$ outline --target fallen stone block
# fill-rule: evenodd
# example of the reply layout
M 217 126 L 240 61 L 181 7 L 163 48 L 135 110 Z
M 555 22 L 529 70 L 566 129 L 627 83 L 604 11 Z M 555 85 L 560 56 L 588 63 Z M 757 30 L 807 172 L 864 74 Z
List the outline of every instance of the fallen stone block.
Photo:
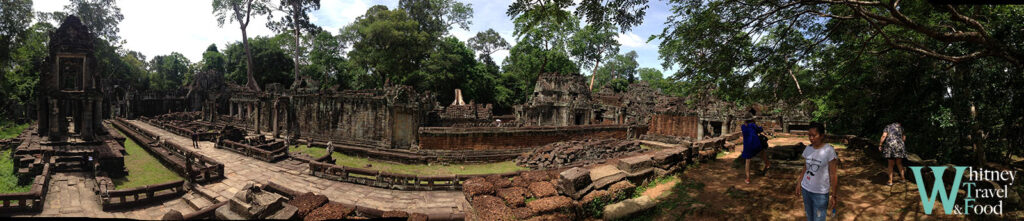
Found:
M 552 196 L 531 201 L 527 203 L 527 207 L 528 207 L 536 213 L 539 214 L 556 211 L 556 210 L 565 209 L 569 208 L 573 206 L 573 202 L 570 198 L 563 196 Z
M 467 199 L 471 199 L 477 195 L 490 194 L 494 193 L 494 186 L 481 177 L 476 177 L 468 179 L 464 182 L 462 187 L 463 191 L 467 198 Z
M 617 164 L 617 168 L 628 173 L 635 173 L 645 169 L 647 169 L 653 166 L 653 161 L 650 155 L 645 154 L 643 155 L 635 156 L 619 160 L 619 163 Z
M 663 168 L 667 168 L 674 164 L 681 162 L 683 159 L 683 155 L 685 151 L 684 149 L 676 148 L 667 149 L 656 152 L 652 154 L 652 158 L 657 166 Z
M 516 219 L 521 220 L 529 218 L 535 215 L 535 212 L 531 209 L 527 207 L 520 207 L 513 209 L 513 213 Z
M 587 187 L 591 184 L 590 171 L 586 169 L 579 167 L 575 167 L 564 171 L 560 173 L 560 177 L 559 182 L 563 193 L 577 199 L 583 195 L 587 191 Z
M 656 201 L 646 196 L 641 196 L 641 197 L 630 199 L 624 200 L 620 202 L 608 205 L 604 207 L 603 216 L 603 220 L 615 220 L 623 218 L 628 216 L 631 214 L 648 209 L 656 205 Z
M 512 186 L 512 181 L 507 178 L 502 177 L 498 175 L 490 175 L 492 176 L 488 176 L 484 179 L 494 185 L 495 188 L 506 188 Z
M 628 181 L 623 180 L 612 185 L 608 188 L 608 191 L 612 193 L 617 195 L 619 194 L 632 195 L 634 190 L 636 189 L 636 185 Z
M 532 196 L 530 192 L 526 189 L 522 187 L 508 187 L 510 188 L 505 188 L 497 190 L 497 196 L 505 200 L 506 203 L 511 206 L 521 206 L 525 204 L 525 198 Z
M 554 186 L 549 182 L 542 181 L 538 182 L 534 182 L 530 184 L 528 188 L 534 197 L 544 197 L 558 195 L 557 191 Z
M 348 207 L 342 204 L 334 202 L 330 202 L 325 205 L 316 209 L 309 213 L 304 219 L 306 221 L 335 220 L 343 219 L 347 217 L 355 211 L 355 207 Z
M 425 214 L 419 213 L 411 213 L 413 214 L 409 214 L 408 221 L 427 221 L 429 218 L 429 216 Z
M 328 197 L 321 195 L 317 195 L 311 192 L 307 192 L 307 193 L 300 195 L 289 201 L 287 203 L 294 206 L 298 209 L 297 213 L 300 218 L 306 216 L 315 209 L 320 207 L 328 202 Z
M 604 197 L 607 201 L 609 199 L 607 198 L 612 198 L 611 192 L 606 190 L 594 190 L 596 191 L 592 191 L 583 197 L 580 201 L 581 204 L 586 204 L 591 202 L 595 200 L 596 199 Z
M 499 198 L 489 195 L 480 195 L 472 200 L 471 204 L 477 213 L 477 217 L 481 220 L 514 220 L 514 216 L 511 209 Z
M 408 218 L 409 216 L 407 212 L 401 211 L 387 211 L 382 214 L 381 218 Z

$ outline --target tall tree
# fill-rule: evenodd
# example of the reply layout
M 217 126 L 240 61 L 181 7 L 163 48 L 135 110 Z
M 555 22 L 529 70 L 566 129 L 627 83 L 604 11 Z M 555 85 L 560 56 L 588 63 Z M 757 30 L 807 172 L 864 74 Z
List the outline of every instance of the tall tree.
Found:
M 124 18 L 115 0 L 71 0 L 69 4 L 64 7 L 65 13 L 75 14 L 89 30 L 91 33 L 115 46 L 120 43 L 119 29 L 118 25 Z M 61 22 L 64 18 L 60 17 Z
M 237 22 L 242 33 L 242 40 L 245 51 L 246 59 L 247 87 L 253 90 L 259 91 L 261 90 L 253 74 L 252 52 L 251 52 L 247 34 L 247 28 L 250 23 L 252 16 L 264 15 L 270 13 L 268 0 L 213 0 L 212 4 L 213 8 L 213 13 L 217 18 L 218 25 L 222 27 L 227 22 Z
M 293 67 L 292 60 L 289 56 L 289 52 L 283 49 L 282 45 L 290 42 L 279 40 L 285 37 L 290 37 L 290 34 L 283 33 L 274 38 L 262 36 L 249 39 L 251 50 L 253 57 L 252 67 L 247 67 L 249 62 L 241 62 L 246 55 L 244 46 L 238 42 L 228 44 L 224 52 L 227 59 L 225 79 L 238 83 L 247 79 L 247 75 L 246 70 L 253 70 L 255 79 L 267 85 L 276 83 L 282 85 L 290 85 L 293 83 L 291 67 Z
M 0 68 L 6 68 L 10 57 L 11 51 L 20 38 L 23 38 L 22 34 L 26 32 L 31 24 L 33 17 L 31 0 L 4 0 L 0 2 L 0 64 Z
M 620 43 L 615 39 L 616 33 L 611 23 L 597 23 L 586 26 L 582 29 L 574 34 L 570 42 L 570 54 L 580 63 L 582 68 L 593 67 L 589 87 L 592 91 L 594 85 L 595 77 L 601 62 L 602 58 L 606 58 L 618 54 Z
M 488 73 L 498 74 L 499 68 L 491 56 L 495 52 L 503 50 L 508 50 L 510 46 L 508 42 L 495 31 L 493 29 L 489 29 L 483 32 L 479 32 L 473 37 L 468 40 L 468 46 L 474 50 L 480 53 L 479 58 L 478 58 L 485 66 Z
M 427 55 L 433 45 L 429 41 L 430 34 L 420 30 L 417 22 L 413 20 L 402 10 L 389 10 L 386 6 L 379 5 L 371 7 L 363 16 L 357 17 L 356 21 L 341 30 L 343 41 L 352 42 L 352 49 L 348 54 L 351 61 L 368 70 L 381 82 L 378 86 L 386 86 L 391 83 L 402 84 L 413 83 L 407 81 L 410 73 L 420 68 L 420 64 Z
M 608 61 L 606 65 L 596 70 L 593 75 L 597 77 L 597 88 L 610 84 L 611 88 L 618 92 L 625 91 L 625 90 L 629 83 L 633 83 L 637 75 L 639 65 L 636 59 L 638 55 L 635 51 L 630 51 L 624 54 L 616 54 Z
M 200 71 L 206 71 L 211 70 L 216 72 L 220 74 L 226 74 L 226 67 L 227 59 L 225 55 L 218 50 L 216 44 L 211 44 L 203 53 L 201 62 Z
M 451 28 L 458 27 L 467 31 L 472 23 L 471 20 L 473 13 L 472 4 L 463 3 L 453 0 L 400 0 L 398 4 L 398 8 L 406 12 L 408 16 L 417 22 L 421 30 L 431 35 L 433 39 L 437 39 L 448 34 Z
M 280 21 L 273 21 L 268 23 L 267 27 L 277 32 L 284 32 L 290 25 L 294 35 L 293 53 L 294 67 L 293 69 L 294 79 L 299 79 L 299 63 L 300 51 L 299 53 L 301 34 L 300 29 L 312 30 L 317 29 L 316 25 L 312 24 L 308 16 L 308 12 L 320 9 L 320 0 L 281 0 L 278 10 L 285 12 L 288 16 L 282 17 Z M 293 86 L 299 81 L 294 81 Z
M 170 55 L 160 55 L 153 57 L 149 65 L 154 76 L 153 81 L 150 83 L 154 84 L 153 88 L 160 90 L 165 90 L 176 89 L 182 86 L 184 83 L 183 81 L 190 71 L 190 61 L 181 54 L 173 51 Z

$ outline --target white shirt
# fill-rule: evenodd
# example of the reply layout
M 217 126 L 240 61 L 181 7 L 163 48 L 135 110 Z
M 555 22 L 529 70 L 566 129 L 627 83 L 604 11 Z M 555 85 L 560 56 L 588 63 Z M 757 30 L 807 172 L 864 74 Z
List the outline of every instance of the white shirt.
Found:
M 805 159 L 807 171 L 803 175 L 801 185 L 803 188 L 812 193 L 825 194 L 829 193 L 830 185 L 829 162 L 833 160 L 837 157 L 834 147 L 829 144 L 824 144 L 821 148 L 817 149 L 810 145 L 806 147 L 802 154 Z

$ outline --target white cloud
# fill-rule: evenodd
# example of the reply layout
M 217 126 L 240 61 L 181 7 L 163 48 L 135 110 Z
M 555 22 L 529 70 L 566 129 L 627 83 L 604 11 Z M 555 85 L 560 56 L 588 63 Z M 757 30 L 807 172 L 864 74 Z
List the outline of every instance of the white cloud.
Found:
M 646 40 L 635 34 L 631 32 L 627 33 L 619 33 L 615 38 L 621 45 L 626 47 L 633 48 L 643 48 L 648 46 Z

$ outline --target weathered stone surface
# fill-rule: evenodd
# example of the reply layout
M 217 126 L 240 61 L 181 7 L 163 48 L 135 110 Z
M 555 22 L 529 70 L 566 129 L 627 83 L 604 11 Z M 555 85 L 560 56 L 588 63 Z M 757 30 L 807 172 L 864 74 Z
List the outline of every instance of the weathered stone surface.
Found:
M 619 163 L 617 164 L 617 168 L 628 173 L 633 174 L 649 168 L 653 166 L 653 161 L 650 155 L 643 155 L 635 156 L 619 160 Z
M 492 175 L 486 177 L 486 181 L 490 182 L 496 188 L 506 188 L 512 186 L 512 181 L 507 178 L 502 177 L 498 175 Z
M 611 193 L 610 191 L 604 190 L 594 190 L 596 191 L 592 191 L 584 196 L 580 201 L 580 203 L 584 204 L 589 203 L 596 199 L 600 197 L 606 197 L 606 198 L 610 196 L 614 197 Z
M 625 171 L 619 170 L 616 166 L 612 165 L 602 165 L 594 168 L 590 170 L 591 178 L 593 181 L 591 185 L 594 189 L 592 190 L 603 189 L 609 185 L 610 185 L 625 179 L 628 175 Z
M 602 160 L 623 156 L 640 150 L 638 143 L 634 141 L 614 139 L 596 139 L 594 140 L 585 140 L 558 142 L 546 145 L 530 153 L 523 155 L 516 159 L 517 164 L 521 166 L 539 169 L 550 168 L 557 168 L 569 166 L 579 166 L 599 163 Z
M 549 182 L 543 181 L 538 182 L 534 182 L 529 185 L 529 189 L 531 193 L 532 193 L 534 197 L 542 197 L 553 196 L 558 194 L 556 189 L 555 189 L 554 185 Z
M 628 181 L 624 180 L 611 185 L 608 189 L 608 191 L 614 194 L 622 194 L 619 192 L 621 192 L 627 195 L 632 195 L 636 187 L 636 185 Z
M 407 218 L 409 217 L 408 213 L 407 213 L 403 211 L 396 211 L 392 210 L 394 211 L 387 211 L 383 213 L 381 217 L 384 218 Z
M 521 176 L 514 176 L 513 178 L 512 176 L 511 182 L 512 186 L 518 187 L 522 187 L 524 188 L 528 187 L 530 183 L 531 182 Z
M 505 188 L 497 190 L 497 196 L 498 196 L 506 201 L 508 205 L 513 206 L 521 206 L 525 204 L 525 198 L 533 196 L 527 189 L 520 187 L 511 187 L 509 188 Z
M 477 195 L 490 194 L 494 193 L 494 186 L 489 182 L 487 182 L 485 178 L 479 177 L 476 177 L 469 179 L 464 182 L 462 187 L 463 191 L 466 195 L 467 199 L 471 199 Z
M 480 195 L 472 200 L 472 205 L 477 213 L 477 217 L 483 220 L 514 220 L 514 216 L 511 209 L 499 198 L 489 195 Z
M 572 220 L 574 219 L 570 216 L 566 214 L 558 213 L 554 213 L 556 214 L 548 214 L 537 216 L 535 216 L 529 219 L 526 219 L 526 221 L 559 221 Z
M 551 179 L 550 175 L 547 172 L 543 171 L 525 171 L 520 173 L 520 176 L 526 181 L 531 182 L 546 181 Z
M 413 213 L 409 215 L 408 220 L 409 221 L 427 221 L 429 217 L 425 214 L 421 213 Z
M 681 148 L 673 148 L 669 149 L 665 149 L 651 154 L 652 158 L 658 167 L 667 168 L 674 164 L 678 163 L 682 161 L 685 150 Z
M 584 191 L 591 182 L 590 175 L 590 171 L 586 169 L 579 167 L 575 167 L 564 171 L 560 173 L 559 179 L 560 185 L 564 194 L 572 196 L 574 198 L 579 198 L 584 192 Z
M 572 207 L 574 202 L 570 198 L 563 196 L 550 196 L 552 197 L 541 198 L 527 203 L 527 207 L 528 207 L 536 213 L 539 214 L 556 211 L 557 210 Z
M 347 207 L 340 203 L 330 202 L 325 205 L 314 210 L 307 215 L 304 219 L 306 221 L 334 220 L 343 219 L 347 217 L 355 211 L 355 208 Z
M 294 206 L 298 209 L 298 214 L 300 218 L 306 216 L 315 209 L 319 207 L 328 202 L 328 197 L 321 195 L 317 195 L 311 192 L 307 192 L 307 193 L 300 195 L 289 201 L 287 203 Z
M 183 215 L 179 211 L 172 209 L 165 213 L 164 216 L 160 219 L 163 220 L 184 220 L 184 219 Z
M 535 215 L 535 212 L 531 209 L 527 207 L 520 207 L 513 209 L 513 213 L 516 219 L 521 220 L 529 218 Z
M 604 208 L 603 215 L 603 219 L 608 220 L 615 220 L 620 219 L 626 217 L 631 214 L 650 208 L 656 205 L 656 201 L 655 201 L 650 198 L 645 196 L 640 197 L 631 199 L 624 200 L 620 202 L 608 205 Z

